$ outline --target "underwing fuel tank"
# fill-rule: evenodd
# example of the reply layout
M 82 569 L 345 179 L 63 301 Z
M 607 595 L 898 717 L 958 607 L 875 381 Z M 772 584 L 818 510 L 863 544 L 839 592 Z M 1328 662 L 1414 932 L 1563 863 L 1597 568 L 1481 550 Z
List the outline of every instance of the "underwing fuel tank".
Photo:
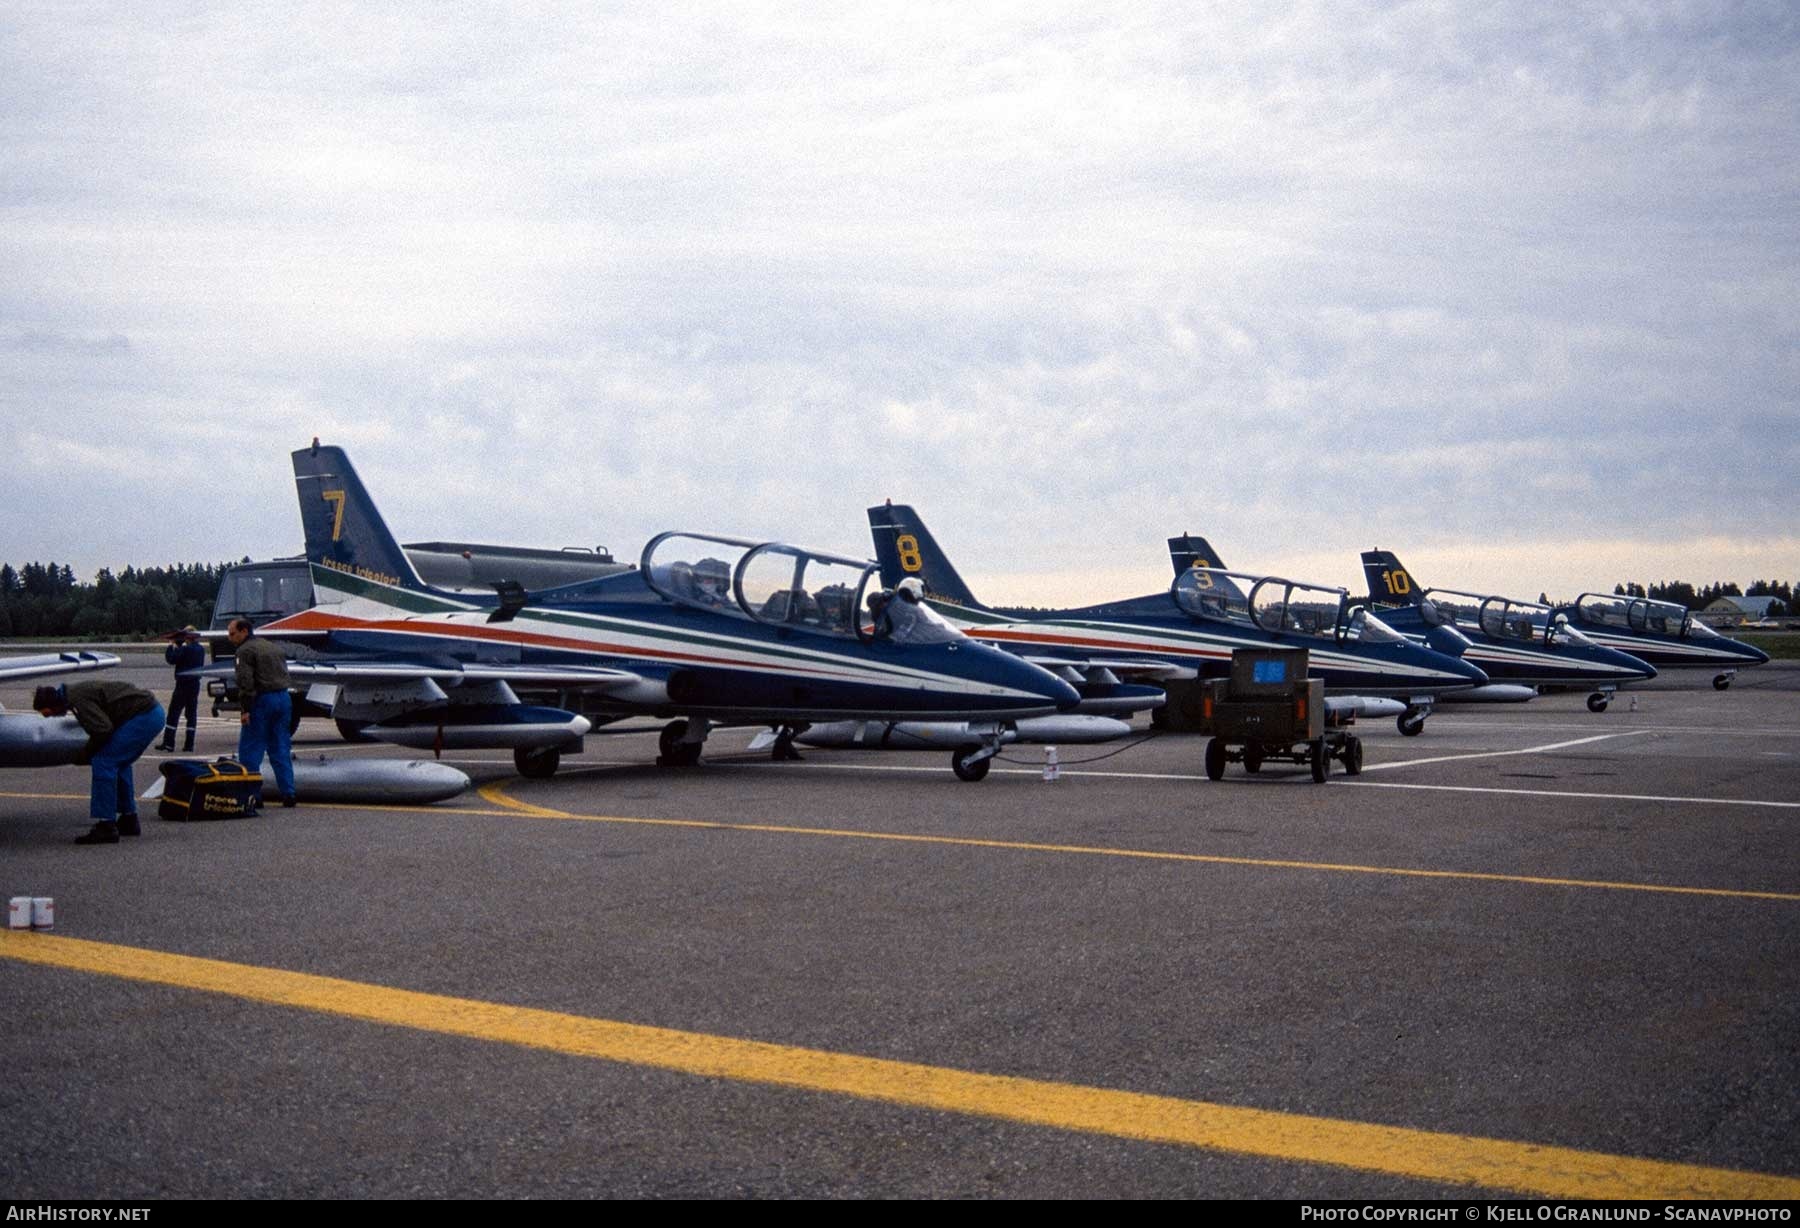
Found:
M 0 767 L 42 767 L 74 764 L 77 755 L 87 744 L 88 736 L 73 716 L 46 718 L 34 713 L 0 713 Z
M 417 712 L 364 726 L 362 732 L 371 738 L 415 749 L 572 749 L 591 728 L 589 719 L 559 708 L 497 704 L 493 705 L 464 705 Z
M 427 760 L 406 761 L 362 758 L 335 758 L 322 756 L 293 759 L 295 791 L 298 801 L 358 803 L 425 804 L 457 796 L 469 788 L 472 780 L 463 772 L 444 763 Z M 265 764 L 263 774 L 265 799 L 279 794 L 271 765 Z
M 319 802 L 383 804 L 427 804 L 457 796 L 469 788 L 472 781 L 465 773 L 449 765 L 425 760 L 406 761 L 364 758 L 335 758 L 322 756 L 293 758 L 295 794 L 298 802 Z M 279 795 L 272 765 L 265 763 L 262 774 L 265 807 Z M 166 779 L 159 777 L 139 800 L 152 801 L 162 796 Z

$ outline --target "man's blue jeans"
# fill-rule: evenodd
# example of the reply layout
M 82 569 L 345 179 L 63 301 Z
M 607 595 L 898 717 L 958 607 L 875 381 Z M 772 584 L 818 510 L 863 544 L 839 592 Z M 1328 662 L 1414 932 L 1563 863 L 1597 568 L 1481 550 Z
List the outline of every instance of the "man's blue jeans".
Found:
M 291 697 L 285 690 L 258 694 L 249 708 L 249 722 L 241 726 L 238 747 L 238 758 L 250 773 L 259 773 L 266 752 L 274 771 L 278 790 L 284 799 L 295 795 L 290 741 Z
M 137 813 L 132 765 L 164 729 L 165 712 L 159 703 L 148 711 L 131 718 L 114 730 L 110 738 L 95 754 L 91 762 L 90 814 L 95 820 L 111 822 L 119 815 Z

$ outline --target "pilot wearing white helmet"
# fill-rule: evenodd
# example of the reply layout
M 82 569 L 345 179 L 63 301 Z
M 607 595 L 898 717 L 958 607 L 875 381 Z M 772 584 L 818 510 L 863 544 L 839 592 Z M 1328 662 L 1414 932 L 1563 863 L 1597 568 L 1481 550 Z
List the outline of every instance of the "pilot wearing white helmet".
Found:
M 923 620 L 922 598 L 924 589 L 922 582 L 916 577 L 908 577 L 900 582 L 893 591 L 893 596 L 884 609 L 883 616 L 893 639 L 900 643 L 910 642 L 915 638 L 919 623 Z

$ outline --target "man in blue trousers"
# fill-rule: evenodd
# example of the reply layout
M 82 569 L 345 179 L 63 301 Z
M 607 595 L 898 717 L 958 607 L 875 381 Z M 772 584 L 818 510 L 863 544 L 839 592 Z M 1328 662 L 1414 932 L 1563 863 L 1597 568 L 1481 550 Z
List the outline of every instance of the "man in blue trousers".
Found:
M 36 688 L 32 707 L 45 717 L 72 715 L 90 736 L 88 743 L 77 756 L 77 762 L 91 764 L 90 815 L 96 820 L 91 830 L 74 841 L 79 844 L 117 844 L 122 836 L 138 836 L 141 831 L 131 765 L 140 757 L 163 728 L 164 710 L 149 692 L 125 682 L 102 680 Z
M 174 667 L 175 677 L 173 694 L 167 709 L 167 721 L 160 749 L 166 752 L 174 752 L 177 727 L 185 713 L 187 724 L 183 752 L 193 752 L 195 742 L 200 679 L 196 676 L 183 677 L 184 673 L 202 668 L 206 661 L 206 652 L 196 627 L 190 625 L 171 636 L 172 642 L 165 651 L 165 661 Z
M 238 758 L 249 772 L 259 774 L 265 753 L 269 755 L 283 807 L 296 806 L 290 739 L 291 703 L 289 674 L 282 651 L 268 640 L 253 638 L 250 621 L 239 618 L 230 623 L 227 636 L 235 649 L 235 669 L 241 715 Z

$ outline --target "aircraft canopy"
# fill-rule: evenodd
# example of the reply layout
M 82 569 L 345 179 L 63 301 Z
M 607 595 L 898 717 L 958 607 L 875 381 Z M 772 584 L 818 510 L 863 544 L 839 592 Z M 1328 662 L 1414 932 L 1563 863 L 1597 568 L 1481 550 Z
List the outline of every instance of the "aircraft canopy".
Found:
M 747 617 L 766 624 L 801 628 L 848 637 L 858 634 L 857 615 L 878 565 L 774 542 L 760 543 L 701 534 L 665 533 L 650 540 L 639 561 L 642 573 L 652 590 L 678 604 Z
M 1348 606 L 1346 589 L 1297 582 L 1278 577 L 1259 577 L 1217 569 L 1194 567 L 1182 572 L 1170 590 L 1179 609 L 1193 617 L 1236 621 L 1272 633 L 1372 643 L 1400 642 L 1404 639 L 1363 606 Z
M 1684 606 L 1674 603 L 1624 595 L 1587 593 L 1580 596 L 1575 604 L 1582 621 L 1636 632 L 1693 638 L 1719 638 L 1718 633 L 1694 618 Z

